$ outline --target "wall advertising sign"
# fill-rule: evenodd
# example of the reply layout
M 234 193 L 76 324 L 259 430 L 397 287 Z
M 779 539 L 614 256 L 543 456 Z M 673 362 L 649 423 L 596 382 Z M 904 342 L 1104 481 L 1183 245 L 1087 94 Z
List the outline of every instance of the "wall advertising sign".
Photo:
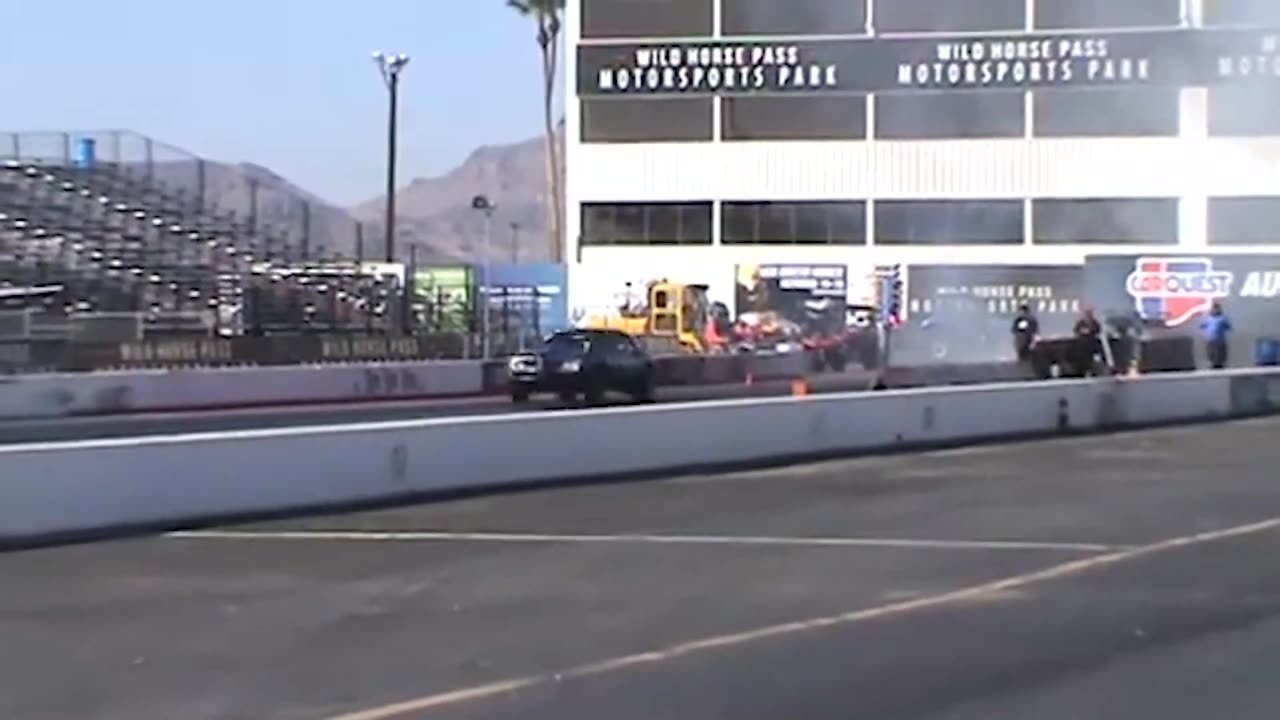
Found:
M 842 264 L 805 265 L 801 264 L 740 264 L 735 267 L 736 282 L 735 308 L 739 318 L 755 316 L 757 322 L 766 324 L 775 322 L 801 324 L 812 314 L 835 310 L 843 317 L 846 301 L 848 267 Z
M 1153 31 L 1029 33 L 1006 33 L 987 36 L 960 35 L 888 36 L 772 43 L 715 41 L 635 45 L 579 45 L 578 50 L 578 94 L 584 96 L 614 95 L 845 91 L 872 92 L 1148 85 L 1205 85 L 1244 79 L 1280 78 L 1279 29 L 1171 29 Z
M 1231 351 L 1233 362 L 1246 364 L 1252 361 L 1253 343 L 1260 337 L 1280 338 L 1280 254 L 1235 254 L 1171 255 L 1162 256 L 1110 255 L 1088 256 L 1085 263 L 1085 289 L 1087 300 L 1097 308 L 1099 316 L 1135 315 L 1163 325 L 1174 333 L 1198 334 L 1199 322 L 1214 302 L 1220 303 L 1235 327 Z
M 1004 316 L 1014 314 L 1020 305 L 1025 304 L 1045 322 L 1049 315 L 1073 315 L 1079 311 L 1079 300 L 1083 291 L 1083 268 L 1079 265 L 910 265 L 907 271 L 908 312 L 929 314 L 938 302 L 950 299 L 982 305 L 990 313 Z
M 1126 279 L 1125 289 L 1134 302 L 1135 311 L 1143 318 L 1162 321 L 1169 327 L 1179 326 L 1196 316 L 1208 311 L 1214 302 L 1229 296 L 1234 279 L 1232 272 L 1215 268 L 1210 257 L 1140 257 L 1135 261 L 1133 270 Z
M 531 263 L 527 264 L 493 264 L 488 268 L 489 276 L 486 281 L 483 268 L 480 269 L 480 283 L 487 288 L 486 294 L 492 310 L 506 322 L 536 327 L 537 331 L 542 334 L 566 328 L 570 325 L 567 296 L 567 266 L 555 263 Z

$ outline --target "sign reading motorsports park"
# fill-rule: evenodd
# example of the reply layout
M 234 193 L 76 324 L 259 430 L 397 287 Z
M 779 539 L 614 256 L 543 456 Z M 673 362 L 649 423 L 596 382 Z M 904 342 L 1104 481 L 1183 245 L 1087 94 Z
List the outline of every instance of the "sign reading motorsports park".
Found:
M 583 96 L 629 94 L 695 94 L 808 91 L 880 92 L 921 90 L 1148 85 L 1195 86 L 1250 79 L 1280 79 L 1280 29 L 1173 29 L 1169 30 L 1098 33 L 1022 33 L 981 36 L 967 35 L 889 36 L 771 42 L 716 41 L 634 45 L 579 45 L 578 50 L 578 93 Z

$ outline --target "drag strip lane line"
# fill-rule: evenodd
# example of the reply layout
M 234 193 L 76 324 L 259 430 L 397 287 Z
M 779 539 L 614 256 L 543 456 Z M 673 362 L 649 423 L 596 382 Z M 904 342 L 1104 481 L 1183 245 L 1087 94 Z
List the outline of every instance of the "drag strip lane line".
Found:
M 562 534 L 408 531 L 228 531 L 210 530 L 167 533 L 168 537 L 179 539 L 308 541 L 389 542 L 471 541 L 476 542 L 525 543 L 619 543 L 642 544 L 831 547 L 861 547 L 874 548 L 1040 551 L 1056 551 L 1093 553 L 1129 549 L 1133 547 L 1092 543 L 915 539 L 840 537 L 716 536 L 702 535 L 630 534 Z
M 487 699 L 508 693 L 572 679 L 583 678 L 644 665 L 664 662 L 695 653 L 720 649 L 768 639 L 837 626 L 847 626 L 956 603 L 972 601 L 1007 591 L 1066 577 L 1181 548 L 1263 532 L 1280 528 L 1280 516 L 1260 522 L 1172 538 L 1150 544 L 1062 563 L 1044 569 L 939 594 L 858 610 L 768 626 L 742 632 L 703 638 L 651 651 L 632 654 L 564 669 L 558 672 L 525 676 L 454 690 L 331 717 L 327 720 L 404 720 L 409 713 L 418 713 L 471 701 Z

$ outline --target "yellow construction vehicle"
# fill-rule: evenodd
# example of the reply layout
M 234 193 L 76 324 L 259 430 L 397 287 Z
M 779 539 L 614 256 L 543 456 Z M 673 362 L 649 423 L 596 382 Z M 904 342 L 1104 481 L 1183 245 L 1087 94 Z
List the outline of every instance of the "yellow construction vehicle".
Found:
M 661 280 L 648 283 L 646 302 L 638 307 L 624 305 L 615 313 L 588 316 L 579 325 L 585 329 L 614 330 L 625 332 L 632 336 L 651 354 L 708 354 L 722 351 L 727 344 L 713 315 L 707 285 L 676 283 Z

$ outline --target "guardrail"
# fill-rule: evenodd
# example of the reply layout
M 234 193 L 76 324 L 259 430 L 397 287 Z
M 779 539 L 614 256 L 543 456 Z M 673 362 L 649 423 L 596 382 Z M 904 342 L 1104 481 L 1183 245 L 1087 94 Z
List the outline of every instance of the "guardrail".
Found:
M 0 544 L 14 544 L 126 528 L 175 528 L 213 519 L 315 510 L 447 493 L 673 471 L 700 467 L 780 464 L 790 460 L 929 445 L 956 444 L 1021 436 L 1091 431 L 1272 412 L 1280 408 L 1280 371 L 1262 369 L 1145 377 L 1060 381 L 694 403 L 561 412 L 72 442 L 0 447 Z

